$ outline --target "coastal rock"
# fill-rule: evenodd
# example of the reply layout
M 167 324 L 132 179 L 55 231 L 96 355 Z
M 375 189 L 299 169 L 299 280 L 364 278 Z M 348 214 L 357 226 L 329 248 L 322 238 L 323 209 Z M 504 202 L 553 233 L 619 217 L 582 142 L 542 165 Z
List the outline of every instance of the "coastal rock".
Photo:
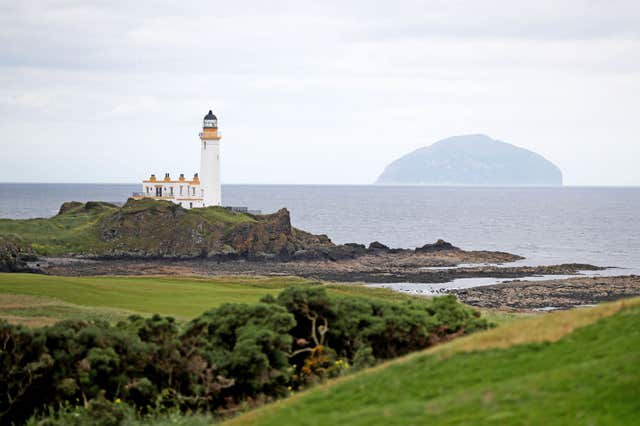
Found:
M 335 246 L 326 235 L 314 235 L 292 227 L 288 210 L 282 209 L 273 214 L 255 215 L 233 212 L 220 207 L 187 210 L 172 202 L 164 201 L 130 199 L 122 208 L 112 204 L 99 202 L 78 203 L 74 202 L 64 203 L 58 215 L 88 215 L 93 223 L 88 226 L 87 233 L 98 238 L 90 247 L 88 252 L 73 252 L 64 254 L 79 255 L 101 258 L 171 258 L 180 259 L 209 258 L 221 260 L 242 258 L 259 261 L 277 260 L 282 261 L 290 260 L 297 254 L 308 253 L 309 257 L 330 257 L 324 250 Z
M 590 277 L 584 276 L 565 279 L 551 279 L 544 281 L 535 281 L 517 280 L 491 285 L 458 290 L 450 290 L 449 292 L 457 295 L 462 302 L 476 307 L 523 311 L 547 311 L 570 308 L 617 300 L 629 297 L 640 296 L 640 277 L 632 275 L 613 277 Z
M 415 251 L 417 253 L 433 253 L 443 251 L 447 251 L 454 250 L 459 251 L 461 249 L 452 245 L 452 244 L 441 239 L 438 239 L 435 243 L 431 244 L 425 244 L 424 246 L 416 248 Z
M 0 272 L 33 272 L 32 268 L 28 264 L 28 262 L 35 261 L 37 258 L 31 249 L 19 240 L 15 238 L 0 236 Z
M 370 243 L 368 249 L 370 251 L 389 251 L 390 249 L 389 247 L 383 244 L 378 241 L 373 241 L 375 242 Z

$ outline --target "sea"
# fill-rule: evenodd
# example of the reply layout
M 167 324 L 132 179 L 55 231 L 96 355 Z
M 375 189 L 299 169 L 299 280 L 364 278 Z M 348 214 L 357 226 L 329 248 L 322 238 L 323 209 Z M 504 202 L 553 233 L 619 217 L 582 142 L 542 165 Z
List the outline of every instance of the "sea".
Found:
M 376 240 L 392 247 L 413 248 L 442 239 L 468 250 L 499 250 L 521 255 L 527 258 L 517 264 L 530 265 L 567 263 L 585 263 L 620 268 L 620 274 L 640 273 L 640 187 L 449 187 L 427 186 L 329 185 L 223 185 L 223 204 L 230 206 L 242 206 L 268 213 L 287 208 L 290 212 L 293 225 L 310 232 L 328 235 L 336 243 L 356 242 L 366 244 Z M 56 214 L 61 204 L 66 201 L 103 201 L 124 203 L 133 191 L 140 191 L 139 184 L 110 184 L 0 183 L 0 218 L 27 218 L 48 217 Z

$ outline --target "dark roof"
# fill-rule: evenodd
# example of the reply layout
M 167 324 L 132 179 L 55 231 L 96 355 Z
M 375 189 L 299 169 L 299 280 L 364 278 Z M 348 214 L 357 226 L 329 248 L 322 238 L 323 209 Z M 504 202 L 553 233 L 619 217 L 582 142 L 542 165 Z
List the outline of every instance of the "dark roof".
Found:
M 208 114 L 203 118 L 206 120 L 210 120 L 214 119 L 217 120 L 216 116 L 212 113 L 212 110 L 209 110 Z

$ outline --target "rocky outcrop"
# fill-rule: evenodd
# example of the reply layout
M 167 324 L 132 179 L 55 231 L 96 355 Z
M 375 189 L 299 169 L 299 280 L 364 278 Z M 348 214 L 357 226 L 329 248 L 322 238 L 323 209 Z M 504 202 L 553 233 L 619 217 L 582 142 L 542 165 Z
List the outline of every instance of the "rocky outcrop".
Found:
M 58 215 L 62 215 L 70 213 L 76 213 L 80 211 L 91 211 L 95 212 L 102 211 L 109 209 L 117 208 L 118 206 L 112 203 L 92 201 L 85 203 L 74 201 L 66 202 L 62 204 L 59 210 Z
M 370 251 L 381 251 L 386 252 L 384 251 L 388 251 L 391 249 L 389 247 L 377 241 L 373 241 L 375 242 L 370 243 L 368 247 L 369 252 Z
M 37 260 L 31 249 L 15 238 L 0 236 L 0 272 L 31 272 L 32 269 L 27 262 Z
M 205 209 L 187 210 L 174 203 L 129 200 L 121 209 L 103 219 L 98 226 L 100 237 L 104 244 L 104 249 L 97 253 L 104 257 L 117 257 L 218 258 L 245 258 L 251 260 L 273 259 L 282 260 L 292 259 L 296 252 L 321 249 L 335 246 L 326 235 L 314 235 L 294 228 L 291 224 L 289 212 L 284 208 L 270 215 L 250 215 L 231 212 L 219 207 L 210 207 Z
M 431 244 L 425 244 L 424 246 L 416 248 L 415 251 L 417 253 L 434 253 L 442 251 L 449 251 L 451 250 L 460 251 L 461 249 L 452 245 L 452 244 L 441 239 L 438 239 L 435 243 Z

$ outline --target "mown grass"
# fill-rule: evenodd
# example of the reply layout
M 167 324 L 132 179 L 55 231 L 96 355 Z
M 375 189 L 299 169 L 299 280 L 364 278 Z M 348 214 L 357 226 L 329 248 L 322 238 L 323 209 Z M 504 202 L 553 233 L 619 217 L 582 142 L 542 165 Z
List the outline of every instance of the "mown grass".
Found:
M 126 318 L 135 312 L 112 308 L 75 305 L 52 297 L 34 296 L 2 293 L 0 297 L 0 318 L 12 323 L 35 327 L 51 325 L 61 320 L 69 319 L 104 320 L 112 323 Z
M 117 276 L 83 277 L 66 277 L 31 274 L 18 274 L 0 273 L 0 316 L 12 317 L 61 319 L 81 317 L 90 313 L 88 308 L 94 308 L 95 315 L 86 318 L 114 319 L 133 313 L 169 315 L 188 320 L 224 303 L 255 303 L 268 294 L 277 294 L 280 290 L 293 285 L 324 285 L 329 293 L 338 297 L 352 296 L 383 299 L 389 301 L 413 300 L 419 303 L 421 299 L 384 289 L 353 285 L 327 284 L 295 277 L 251 277 L 247 276 L 217 277 Z M 24 300 L 23 306 L 12 306 L 16 294 L 32 298 Z
M 6 274 L 0 274 L 0 301 L 4 294 L 16 294 L 32 296 L 45 296 L 75 305 L 119 309 L 141 313 L 170 315 L 186 319 L 195 317 L 207 310 L 225 303 L 255 303 L 266 294 L 275 294 L 281 289 L 289 285 L 310 284 L 308 280 L 288 277 L 266 278 L 236 277 L 223 277 L 206 279 L 200 278 L 150 277 L 65 277 L 28 274 Z
M 640 403 L 640 298 L 591 308 L 551 314 L 515 321 L 486 332 L 475 334 L 323 385 L 231 420 L 228 425 L 386 425 L 431 424 L 437 425 L 482 424 L 566 425 L 571 424 L 605 425 L 614 424 L 637 424 Z

